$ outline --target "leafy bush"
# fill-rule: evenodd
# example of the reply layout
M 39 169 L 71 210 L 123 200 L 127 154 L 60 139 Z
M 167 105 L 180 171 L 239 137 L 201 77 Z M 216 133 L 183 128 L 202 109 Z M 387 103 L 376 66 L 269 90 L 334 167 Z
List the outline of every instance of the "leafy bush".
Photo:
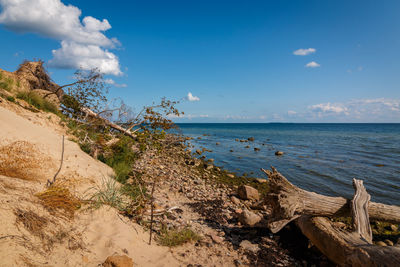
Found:
M 127 178 L 131 171 L 132 165 L 137 157 L 137 154 L 132 150 L 132 146 L 135 142 L 129 137 L 125 136 L 121 136 L 121 139 L 110 147 L 108 151 L 102 156 L 106 164 L 113 168 L 116 174 L 116 178 L 120 183 L 125 183 Z
M 43 98 L 34 92 L 30 91 L 31 92 L 20 92 L 17 94 L 17 98 L 25 100 L 26 102 L 35 107 L 46 112 L 50 112 L 58 115 L 60 113 L 56 105 Z
M 11 102 L 15 102 L 15 98 L 12 96 L 7 96 L 7 100 Z

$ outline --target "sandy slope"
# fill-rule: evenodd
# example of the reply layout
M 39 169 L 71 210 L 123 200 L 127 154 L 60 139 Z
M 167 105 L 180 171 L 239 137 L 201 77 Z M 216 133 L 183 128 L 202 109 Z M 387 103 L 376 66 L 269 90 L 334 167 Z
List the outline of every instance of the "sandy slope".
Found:
M 59 124 L 58 117 L 45 113 L 33 113 L 2 99 L 0 106 L 0 168 L 14 167 L 21 161 L 24 165 L 14 171 L 0 174 L 0 266 L 97 266 L 103 262 L 106 257 L 115 253 L 129 255 L 134 261 L 136 266 L 180 266 L 179 262 L 174 258 L 167 248 L 154 245 L 148 246 L 148 235 L 140 226 L 128 221 L 120 216 L 114 209 L 103 207 L 97 210 L 79 211 L 72 221 L 50 213 L 40 204 L 35 194 L 44 190 L 47 179 L 51 179 L 59 165 L 61 152 L 62 134 L 66 134 Z M 104 164 L 95 160 L 81 150 L 78 145 L 66 138 L 65 145 L 64 165 L 58 179 L 75 194 L 82 195 L 95 185 L 101 183 L 102 179 L 112 174 L 112 170 Z M 36 232 L 28 231 L 29 227 L 19 220 L 18 211 L 31 212 L 45 221 Z

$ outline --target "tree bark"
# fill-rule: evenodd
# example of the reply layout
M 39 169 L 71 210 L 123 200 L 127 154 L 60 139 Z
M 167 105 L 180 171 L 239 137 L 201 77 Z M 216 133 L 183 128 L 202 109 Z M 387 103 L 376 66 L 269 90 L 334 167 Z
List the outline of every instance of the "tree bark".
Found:
M 341 266 L 357 266 L 361 267 L 374 266 L 386 266 L 390 267 L 395 266 L 400 266 L 400 247 L 396 246 L 392 246 L 382 247 L 373 245 L 361 238 L 357 232 L 347 232 L 333 227 L 329 219 L 321 217 L 302 216 L 297 220 L 297 224 L 305 236 L 324 254 L 332 261 Z
M 261 169 L 269 178 L 270 191 L 265 199 L 266 203 L 272 207 L 272 213 L 268 222 L 268 226 L 273 233 L 276 233 L 291 221 L 298 218 L 303 215 L 335 217 L 344 216 L 351 216 L 351 201 L 341 197 L 331 197 L 322 195 L 304 190 L 297 187 L 292 184 L 272 166 L 272 171 Z M 377 220 L 395 223 L 400 223 L 400 206 L 380 204 L 382 203 L 369 202 L 368 208 L 369 218 L 373 220 Z

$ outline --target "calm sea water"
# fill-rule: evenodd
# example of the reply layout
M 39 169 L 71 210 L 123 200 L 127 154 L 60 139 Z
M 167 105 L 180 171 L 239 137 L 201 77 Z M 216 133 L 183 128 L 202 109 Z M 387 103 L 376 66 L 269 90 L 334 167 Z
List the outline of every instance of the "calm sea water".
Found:
M 349 197 L 353 196 L 352 178 L 363 179 L 366 187 L 371 196 L 372 200 L 389 204 L 400 205 L 400 124 L 281 124 L 277 123 L 265 124 L 224 124 L 202 123 L 190 124 L 179 124 L 182 133 L 187 136 L 194 137 L 191 143 L 197 148 L 205 147 L 213 152 L 205 152 L 206 157 L 215 159 L 215 165 L 223 167 L 240 175 L 246 173 L 253 177 L 266 177 L 259 168 L 268 168 L 272 165 L 294 184 L 304 189 L 328 195 Z M 253 136 L 256 141 L 244 143 L 236 142 L 235 139 L 246 139 Z M 283 151 L 285 155 L 278 157 L 274 154 L 278 150 Z M 254 151 L 254 147 L 260 148 L 260 151 Z M 216 145 L 217 141 L 221 145 Z M 251 148 L 246 148 L 247 144 Z

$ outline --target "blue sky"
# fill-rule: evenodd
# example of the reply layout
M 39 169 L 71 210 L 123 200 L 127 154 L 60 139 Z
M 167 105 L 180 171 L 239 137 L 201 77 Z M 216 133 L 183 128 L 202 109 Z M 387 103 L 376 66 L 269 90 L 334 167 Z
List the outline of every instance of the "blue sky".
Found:
M 138 109 L 163 97 L 182 100 L 178 107 L 187 114 L 182 118 L 174 118 L 180 122 L 400 122 L 400 1 L 215 1 L 118 1 L 0 0 L 0 68 L 13 71 L 23 59 L 41 58 L 46 61 L 53 78 L 60 85 L 69 81 L 74 70 L 80 66 L 87 69 L 96 66 L 104 71 L 111 86 L 110 97 L 121 97 L 128 104 Z

